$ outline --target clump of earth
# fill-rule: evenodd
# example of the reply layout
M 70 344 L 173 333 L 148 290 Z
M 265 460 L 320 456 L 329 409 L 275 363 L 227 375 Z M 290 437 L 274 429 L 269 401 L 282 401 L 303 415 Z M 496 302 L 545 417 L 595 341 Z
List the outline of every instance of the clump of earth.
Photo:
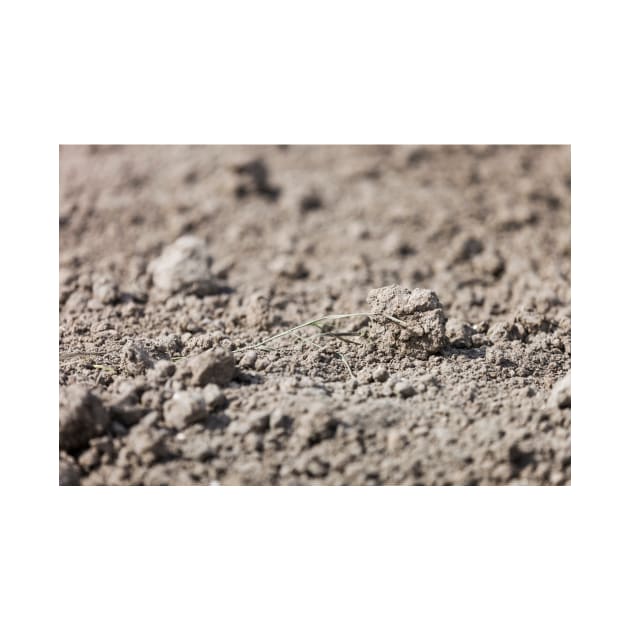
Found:
M 266 484 L 569 485 L 571 477 L 570 430 L 570 155 L 568 147 L 491 146 L 263 147 L 70 147 L 60 148 L 60 342 L 59 477 L 61 485 Z M 260 345 L 260 341 L 320 316 L 353 313 L 357 316 L 327 320 Z
M 447 342 L 445 331 L 446 318 L 438 296 L 432 290 L 416 288 L 411 290 L 395 285 L 371 290 L 368 294 L 367 300 L 372 312 L 383 316 L 370 319 L 370 336 L 383 355 L 406 356 L 426 359 L 429 354 L 434 354 L 444 348 Z

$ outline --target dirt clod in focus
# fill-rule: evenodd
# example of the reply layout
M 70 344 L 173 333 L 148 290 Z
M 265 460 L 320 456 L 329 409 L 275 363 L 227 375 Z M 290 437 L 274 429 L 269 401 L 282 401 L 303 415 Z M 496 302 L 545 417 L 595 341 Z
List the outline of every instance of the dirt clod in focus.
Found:
M 440 302 L 434 291 L 416 288 L 412 291 L 394 284 L 378 289 L 373 289 L 369 291 L 367 300 L 373 312 L 392 316 L 402 321 L 404 325 L 399 325 L 386 319 L 374 318 L 370 319 L 369 336 L 384 355 L 394 355 L 415 357 L 424 359 L 442 349 L 446 343 L 445 328 L 446 319 Z

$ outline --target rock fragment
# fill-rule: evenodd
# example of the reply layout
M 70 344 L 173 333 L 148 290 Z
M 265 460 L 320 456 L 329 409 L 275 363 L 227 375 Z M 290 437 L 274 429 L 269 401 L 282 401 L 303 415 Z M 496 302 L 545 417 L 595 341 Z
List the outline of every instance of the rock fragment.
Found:
M 90 439 L 104 433 L 109 426 L 110 422 L 109 414 L 98 397 L 91 392 L 88 388 L 82 385 L 71 385 L 61 390 L 60 397 L 59 440 L 60 448 L 67 451 L 76 451 L 87 447 Z
M 217 346 L 191 358 L 184 364 L 182 364 L 181 371 L 190 374 L 190 381 L 193 386 L 203 387 L 211 383 L 223 386 L 228 384 L 233 377 L 235 372 L 235 360 L 231 351 L 221 346 Z
M 211 272 L 212 259 L 209 253 L 207 245 L 203 239 L 190 235 L 181 237 L 165 249 L 159 257 L 151 262 L 148 269 L 152 276 L 154 286 L 160 291 L 168 295 L 180 293 L 202 296 L 217 293 L 220 288 L 215 277 Z

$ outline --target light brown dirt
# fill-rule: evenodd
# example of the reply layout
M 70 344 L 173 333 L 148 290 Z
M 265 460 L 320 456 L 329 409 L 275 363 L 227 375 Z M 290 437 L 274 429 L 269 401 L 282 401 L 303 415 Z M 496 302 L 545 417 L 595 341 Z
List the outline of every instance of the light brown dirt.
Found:
M 570 484 L 570 152 L 568 147 L 271 146 L 267 147 L 63 147 L 60 157 L 60 484 Z M 382 317 L 357 316 L 303 329 L 292 335 L 251 349 L 264 338 L 324 314 L 386 312 L 405 323 L 406 328 Z

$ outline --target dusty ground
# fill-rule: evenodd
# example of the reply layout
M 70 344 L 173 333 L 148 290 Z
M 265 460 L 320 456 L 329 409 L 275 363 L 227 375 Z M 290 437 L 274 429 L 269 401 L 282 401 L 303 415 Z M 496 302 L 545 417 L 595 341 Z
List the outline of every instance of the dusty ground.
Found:
M 60 484 L 570 484 L 570 152 L 568 147 L 60 147 Z M 323 314 L 380 313 L 325 322 L 250 350 L 244 349 L 275 333 Z M 339 338 L 325 332 L 357 333 Z

